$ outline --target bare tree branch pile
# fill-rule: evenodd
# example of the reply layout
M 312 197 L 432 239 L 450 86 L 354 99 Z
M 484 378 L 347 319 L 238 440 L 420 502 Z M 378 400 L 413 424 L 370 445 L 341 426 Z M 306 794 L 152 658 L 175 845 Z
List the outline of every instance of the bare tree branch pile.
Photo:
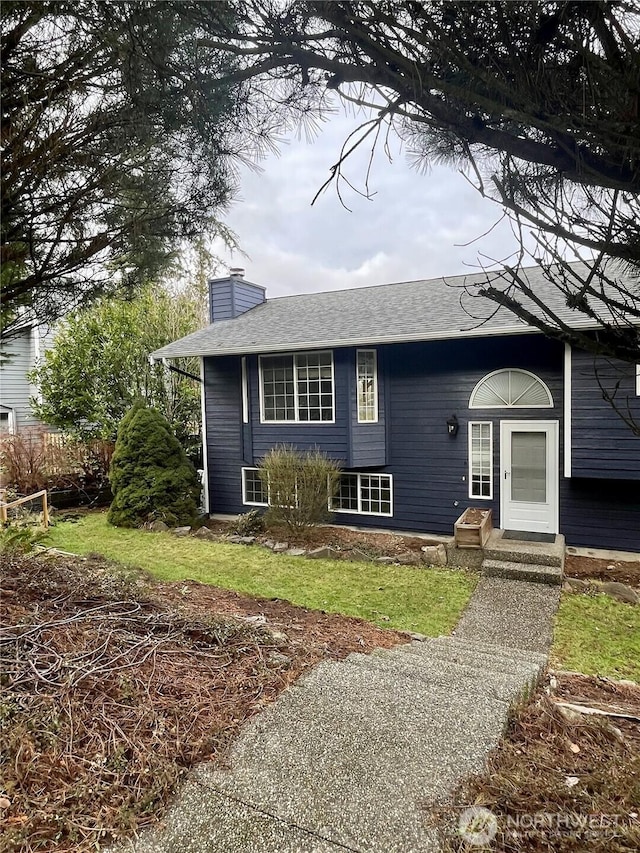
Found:
M 202 759 L 219 759 L 240 725 L 279 692 L 300 670 L 272 662 L 268 652 L 276 647 L 270 633 L 229 617 L 205 619 L 180 614 L 149 599 L 138 583 L 113 574 L 96 562 L 6 557 L 2 573 L 2 622 L 0 652 L 3 677 L 0 704 L 3 731 L 1 824 L 4 851 L 94 851 L 98 842 L 129 834 L 157 820 L 168 797 L 185 768 Z
M 497 817 L 499 829 L 489 848 L 496 853 L 547 853 L 554 850 L 567 853 L 627 853 L 640 847 L 640 822 L 638 818 L 637 780 L 640 769 L 640 729 L 634 719 L 640 707 L 640 689 L 637 685 L 568 673 L 557 673 L 550 679 L 551 685 L 540 689 L 527 706 L 512 716 L 507 732 L 497 749 L 489 756 L 487 772 L 465 780 L 454 796 L 456 808 L 452 809 L 450 801 L 434 811 L 441 824 L 447 818 L 452 830 L 450 843 L 446 849 L 456 853 L 468 853 L 469 847 L 456 831 L 461 809 L 481 803 Z M 557 697 L 565 696 L 581 705 L 594 704 L 614 714 L 620 712 L 629 716 L 588 716 L 563 708 Z M 527 818 L 539 817 L 535 829 L 526 824 Z M 509 819 L 515 822 L 523 815 L 521 832 Z

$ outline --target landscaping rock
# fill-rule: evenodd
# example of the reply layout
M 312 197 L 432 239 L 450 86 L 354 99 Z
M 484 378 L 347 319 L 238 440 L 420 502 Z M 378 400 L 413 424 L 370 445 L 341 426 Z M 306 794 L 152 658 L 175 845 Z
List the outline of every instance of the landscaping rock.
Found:
M 186 536 L 190 534 L 191 530 L 191 526 L 184 526 L 182 527 L 178 527 L 173 529 L 172 531 L 175 536 Z
M 152 522 L 149 529 L 154 532 L 165 532 L 169 530 L 169 526 L 161 520 L 157 520 Z
M 572 591 L 579 592 L 583 592 L 590 589 L 590 584 L 588 581 L 576 578 L 566 578 L 564 586 Z
M 206 539 L 213 539 L 217 538 L 216 534 L 211 530 L 204 526 L 198 529 L 194 535 L 199 538 Z
M 340 555 L 338 551 L 328 546 L 320 547 L 307 552 L 306 557 L 312 559 L 339 559 Z
M 601 585 L 601 590 L 608 595 L 618 600 L 635 605 L 639 604 L 640 598 L 637 592 L 631 587 L 618 582 L 606 582 Z
M 354 549 L 346 553 L 346 557 L 349 561 L 364 562 L 373 562 L 374 558 L 362 551 L 358 549 Z
M 576 711 L 561 705 L 556 705 L 557 709 L 567 722 L 571 724 L 580 724 L 584 723 L 584 719 L 583 715 Z
M 286 551 L 287 556 L 288 555 L 293 556 L 305 556 L 307 552 L 306 551 L 305 549 L 301 548 L 291 548 Z
M 376 558 L 375 562 L 382 564 L 393 564 L 394 562 L 394 558 L 392 557 L 386 556 L 382 556 L 377 558 Z
M 240 544 L 246 545 L 250 545 L 254 544 L 256 540 L 256 536 L 241 536 L 240 539 Z
M 435 545 L 424 546 L 421 548 L 422 556 L 422 561 L 430 565 L 446 566 L 447 562 L 447 553 L 444 544 L 439 544 Z
M 409 566 L 414 565 L 422 565 L 423 561 L 420 553 L 413 551 L 407 551 L 396 556 L 394 560 L 397 564 Z
M 230 543 L 235 544 L 240 544 L 243 537 L 242 537 L 238 535 L 231 535 L 227 537 L 227 541 Z
M 276 543 L 272 540 L 268 539 L 261 543 L 265 548 L 272 550 L 274 549 Z
M 408 635 L 412 640 L 420 642 L 425 642 L 429 639 L 427 636 L 421 633 L 417 632 L 407 632 Z
M 274 553 L 281 553 L 286 552 L 289 548 L 288 543 L 280 542 L 276 542 L 272 549 Z

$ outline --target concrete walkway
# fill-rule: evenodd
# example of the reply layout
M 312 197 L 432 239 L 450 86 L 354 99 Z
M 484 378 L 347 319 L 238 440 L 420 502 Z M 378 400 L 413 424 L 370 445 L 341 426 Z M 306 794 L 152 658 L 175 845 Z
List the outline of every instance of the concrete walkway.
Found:
M 428 824 L 429 805 L 442 801 L 465 776 L 482 771 L 486 757 L 502 736 L 510 705 L 535 685 L 545 664 L 560 590 L 556 587 L 494 578 L 482 579 L 453 637 L 433 638 L 366 655 L 353 654 L 341 662 L 324 662 L 283 693 L 276 702 L 247 725 L 231 751 L 229 770 L 216 770 L 204 763 L 194 771 L 168 815 L 165 830 L 145 834 L 133 847 L 137 853 L 334 853 L 345 850 L 373 853 L 436 853 L 440 848 L 435 830 Z

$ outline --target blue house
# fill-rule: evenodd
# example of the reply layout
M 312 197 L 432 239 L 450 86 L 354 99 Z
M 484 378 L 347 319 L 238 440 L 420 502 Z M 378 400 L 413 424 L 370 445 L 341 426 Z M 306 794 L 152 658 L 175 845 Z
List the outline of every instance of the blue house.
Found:
M 450 535 L 455 521 L 467 506 L 493 509 L 494 526 L 512 530 L 564 534 L 568 544 L 640 551 L 640 440 L 603 396 L 603 389 L 614 396 L 620 410 L 640 424 L 640 383 L 636 366 L 603 360 L 546 337 L 476 294 L 485 274 L 267 299 L 264 289 L 237 273 L 210 282 L 210 326 L 154 352 L 155 359 L 200 356 L 201 366 L 206 498 L 209 513 L 241 513 L 268 503 L 255 467 L 275 444 L 288 443 L 302 449 L 318 447 L 343 464 L 340 489 L 332 505 L 336 523 Z M 570 322 L 576 322 L 537 268 L 525 271 L 530 284 Z

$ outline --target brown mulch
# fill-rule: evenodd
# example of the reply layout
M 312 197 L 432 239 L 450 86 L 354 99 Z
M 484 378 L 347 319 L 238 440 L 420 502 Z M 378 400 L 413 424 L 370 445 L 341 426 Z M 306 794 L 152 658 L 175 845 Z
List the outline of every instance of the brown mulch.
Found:
M 406 636 L 346 617 L 315 613 L 278 601 L 258 600 L 190 582 L 151 584 L 138 574 L 125 575 L 99 559 L 2 557 L 0 654 L 3 676 L 0 685 L 0 718 L 2 725 L 0 812 L 1 849 L 7 853 L 41 851 L 87 853 L 99 843 L 129 835 L 159 819 L 181 775 L 196 762 L 210 759 L 223 765 L 227 749 L 242 725 L 310 667 L 321 660 L 406 642 Z
M 559 699 L 577 704 L 640 715 L 640 687 L 587 676 L 555 673 L 526 706 L 513 714 L 506 735 L 489 759 L 487 773 L 467 780 L 455 795 L 455 808 L 444 806 L 430 814 L 449 825 L 445 848 L 450 851 L 467 851 L 480 849 L 469 845 L 457 834 L 457 821 L 462 811 L 473 805 L 487 808 L 497 818 L 497 834 L 487 849 L 501 853 L 614 853 L 629 853 L 640 850 L 640 724 L 617 717 L 602 717 L 563 712 L 554 700 Z
M 357 549 L 373 556 L 393 556 L 410 551 L 418 551 L 424 546 L 438 544 L 440 540 L 414 536 L 404 536 L 392 533 L 371 532 L 366 530 L 352 530 L 346 527 L 329 525 L 317 525 L 294 534 L 285 528 L 270 530 L 268 534 L 257 536 L 258 541 L 283 541 L 293 545 L 310 549 L 327 546 L 342 551 Z M 208 528 L 222 537 L 234 531 L 233 522 L 216 519 L 205 522 Z
M 356 549 L 373 556 L 395 556 L 408 551 L 419 551 L 424 545 L 436 545 L 441 540 L 386 533 L 378 533 L 361 530 L 357 531 L 330 525 L 320 525 L 303 532 L 296 538 L 295 543 L 287 531 L 271 532 L 268 536 L 258 535 L 258 541 L 281 539 L 309 549 L 326 546 L 342 551 Z M 610 560 L 567 553 L 565 563 L 565 574 L 569 577 L 626 583 L 636 588 L 640 588 L 640 560 Z M 207 521 L 207 526 L 222 537 L 228 534 L 233 530 L 233 522 L 216 519 Z M 481 514 L 482 510 L 473 510 Z
M 640 716 L 640 686 L 631 682 L 614 680 L 602 677 L 594 677 L 578 674 L 559 673 L 554 676 L 555 682 L 553 689 L 553 695 L 557 698 L 576 704 L 611 710 Z M 631 734 L 638 739 L 640 747 L 640 725 Z
M 635 587 L 640 589 L 640 560 L 634 561 L 607 560 L 593 557 L 567 554 L 565 561 L 565 574 L 570 577 L 581 579 L 592 579 L 604 581 L 615 581 Z
M 408 640 L 407 634 L 380 628 L 365 620 L 306 609 L 279 599 L 258 598 L 190 580 L 177 583 L 154 583 L 152 595 L 159 594 L 162 600 L 175 606 L 179 609 L 201 614 L 211 612 L 232 617 L 265 617 L 268 627 L 285 633 L 288 639 L 287 648 L 283 649 L 287 654 L 295 653 L 295 665 L 299 671 L 306 666 L 311 666 L 323 658 L 342 659 L 354 651 L 369 652 L 376 648 L 389 648 Z

